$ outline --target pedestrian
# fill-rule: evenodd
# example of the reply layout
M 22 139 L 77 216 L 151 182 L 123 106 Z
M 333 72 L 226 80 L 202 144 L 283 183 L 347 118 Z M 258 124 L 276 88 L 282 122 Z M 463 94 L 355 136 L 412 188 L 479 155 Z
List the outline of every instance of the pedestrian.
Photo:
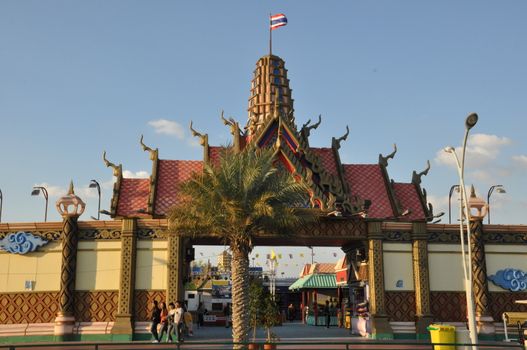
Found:
M 227 302 L 225 305 L 224 303 L 223 313 L 225 320 L 225 328 L 228 328 L 229 326 L 230 312 L 229 305 Z
M 175 304 L 172 302 L 170 302 L 168 308 L 168 315 L 167 319 L 168 325 L 167 338 L 166 342 L 169 343 L 173 341 L 172 335 L 177 329 L 177 328 L 174 323 L 174 318 L 176 310 L 175 308 Z
M 198 317 L 198 321 L 197 326 L 198 324 L 198 329 L 204 326 L 204 321 L 205 309 L 203 303 L 204 302 L 200 302 L 197 311 Z
M 291 323 L 295 318 L 295 308 L 293 304 L 294 303 L 290 303 L 290 305 L 288 307 L 288 319 Z
M 330 326 L 330 320 L 331 314 L 330 309 L 329 302 L 330 301 L 326 300 L 324 310 L 326 324 L 326 328 L 329 328 Z
M 161 327 L 159 333 L 159 337 L 158 335 L 159 342 L 162 340 L 163 336 L 168 329 L 168 310 L 165 303 L 161 302 L 160 304 L 159 302 L 160 314 L 160 321 Z
M 159 342 L 159 339 L 157 329 L 158 325 L 160 322 L 160 309 L 159 309 L 157 300 L 153 300 L 152 304 L 153 308 L 151 316 L 151 324 L 150 331 L 152 335 L 154 338 L 153 342 Z
M 177 337 L 177 342 L 183 342 L 183 316 L 184 312 L 181 301 L 176 301 L 176 303 L 175 307 L 176 307 L 174 315 L 174 326 L 176 331 Z
M 192 314 L 187 310 L 185 310 L 184 313 L 184 319 L 185 327 L 187 331 L 188 336 L 191 337 L 193 336 L 193 321 Z

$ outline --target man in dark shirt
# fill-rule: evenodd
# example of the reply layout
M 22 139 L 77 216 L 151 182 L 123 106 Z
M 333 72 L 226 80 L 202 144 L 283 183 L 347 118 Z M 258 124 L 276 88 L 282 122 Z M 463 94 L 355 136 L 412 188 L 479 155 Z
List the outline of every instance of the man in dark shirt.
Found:
M 151 326 L 150 331 L 154 338 L 154 342 L 159 342 L 160 340 L 158 336 L 157 328 L 160 322 L 161 318 L 161 310 L 159 309 L 157 300 L 153 300 L 153 308 L 151 318 Z
M 230 315 L 230 310 L 229 305 L 230 304 L 226 303 L 223 310 L 223 313 L 225 317 L 225 327 L 227 328 L 229 327 Z

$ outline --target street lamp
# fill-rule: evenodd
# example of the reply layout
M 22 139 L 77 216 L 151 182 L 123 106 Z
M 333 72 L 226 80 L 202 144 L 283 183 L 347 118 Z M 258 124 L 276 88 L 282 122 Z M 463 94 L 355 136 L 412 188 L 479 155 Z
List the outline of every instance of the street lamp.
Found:
M 462 260 L 465 283 L 465 287 L 469 328 L 471 343 L 476 344 L 478 343 L 476 326 L 472 284 L 472 273 L 471 264 L 467 266 L 467 253 L 469 264 L 472 254 L 470 240 L 471 239 L 470 226 L 470 213 L 468 207 L 468 203 L 464 179 L 464 171 L 466 148 L 469 131 L 478 122 L 478 117 L 476 113 L 472 113 L 466 118 L 465 125 L 465 132 L 463 141 L 461 163 L 460 162 L 455 149 L 450 146 L 445 148 L 444 151 L 452 154 L 455 160 L 458 172 L 460 182 L 459 187 L 461 191 L 460 216 L 460 233 Z M 464 220 L 466 220 L 467 239 L 468 253 L 465 252 L 465 245 L 463 227 L 463 209 L 464 211 Z
M 459 194 L 459 185 L 452 185 L 449 192 L 448 202 L 449 214 L 449 224 L 451 224 L 451 198 L 455 189 Z
M 45 187 L 39 186 L 34 186 L 32 191 L 31 194 L 33 196 L 37 196 L 42 192 L 46 202 L 45 209 L 45 222 L 47 222 L 48 201 L 48 192 Z
M 93 180 L 90 180 L 89 188 L 95 188 L 97 189 L 98 197 L 98 205 L 97 216 L 97 220 L 100 220 L 100 210 L 101 196 L 101 192 L 100 185 L 97 181 L 92 179 Z
M 314 260 L 314 250 L 312 246 L 307 246 L 311 251 L 311 263 L 313 266 Z
M 487 208 L 488 220 L 488 224 L 490 224 L 490 198 L 495 189 L 497 193 L 506 193 L 506 191 L 503 186 L 504 185 L 494 185 L 490 187 L 490 188 L 487 195 L 487 202 L 488 210 Z

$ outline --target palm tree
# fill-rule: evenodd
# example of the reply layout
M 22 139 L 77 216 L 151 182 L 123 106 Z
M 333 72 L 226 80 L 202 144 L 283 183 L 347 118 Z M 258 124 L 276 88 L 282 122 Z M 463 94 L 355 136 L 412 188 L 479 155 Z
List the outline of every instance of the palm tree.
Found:
M 230 247 L 232 254 L 231 270 L 232 276 L 232 336 L 235 343 L 247 343 L 250 326 L 248 310 L 249 298 L 249 256 L 256 236 L 263 233 L 267 234 L 286 235 L 292 232 L 297 225 L 316 220 L 316 216 L 311 209 L 302 209 L 308 198 L 309 189 L 301 182 L 295 181 L 291 174 L 279 170 L 274 166 L 275 152 L 271 149 L 248 148 L 238 153 L 226 149 L 217 167 L 206 163 L 202 173 L 196 174 L 179 188 L 183 201 L 171 209 L 169 216 L 170 228 L 180 234 L 193 236 L 200 235 L 214 236 L 219 238 Z

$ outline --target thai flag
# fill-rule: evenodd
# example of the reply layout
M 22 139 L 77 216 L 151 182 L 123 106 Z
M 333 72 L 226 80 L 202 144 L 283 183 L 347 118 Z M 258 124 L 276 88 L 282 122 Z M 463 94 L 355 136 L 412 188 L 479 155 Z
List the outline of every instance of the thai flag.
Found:
M 275 14 L 277 15 L 273 15 L 270 17 L 271 21 L 270 27 L 272 31 L 273 30 L 282 26 L 285 26 L 287 23 L 287 19 L 285 15 L 283 14 Z

